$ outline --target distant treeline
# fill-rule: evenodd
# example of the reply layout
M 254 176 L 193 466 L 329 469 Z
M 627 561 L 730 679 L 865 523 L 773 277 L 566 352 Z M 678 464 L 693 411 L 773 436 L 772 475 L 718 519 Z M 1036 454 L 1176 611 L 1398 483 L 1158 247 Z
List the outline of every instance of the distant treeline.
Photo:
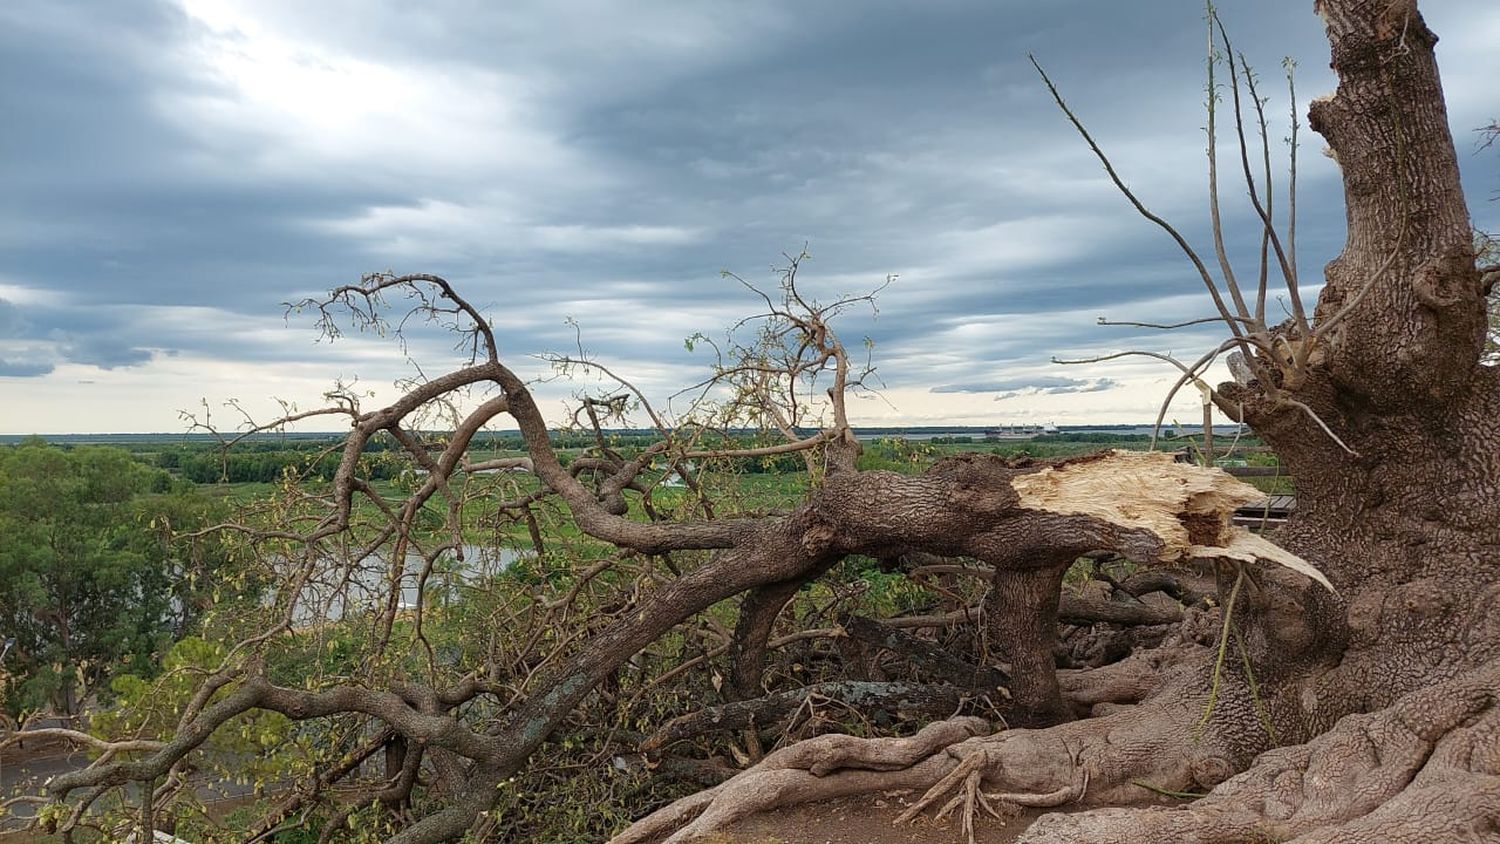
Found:
M 139 458 L 154 461 L 157 466 L 195 483 L 206 484 L 217 483 L 276 482 L 290 472 L 303 479 L 329 482 L 333 477 L 342 457 L 341 441 L 332 437 L 313 439 L 254 438 L 243 441 L 226 450 L 217 443 L 200 441 L 171 444 L 154 443 L 134 450 Z M 382 434 L 371 439 L 363 450 L 359 475 L 369 480 L 390 480 L 412 467 L 412 462 L 401 446 Z M 481 434 L 470 443 L 471 453 L 524 452 L 525 444 L 519 434 Z M 580 449 L 598 445 L 593 435 L 576 432 L 554 432 L 551 437 L 554 447 L 560 449 Z M 647 444 L 653 438 L 642 434 L 611 434 L 605 442 L 624 453 Z M 431 441 L 438 448 L 444 440 L 439 438 Z
M 1096 432 L 1072 432 L 1040 435 L 1033 438 L 1033 441 L 1048 443 L 1103 443 L 1126 442 L 1148 442 L 1152 439 L 1150 434 L 1134 434 L 1094 431 Z
M 267 435 L 248 438 L 225 450 L 218 442 L 198 438 L 121 443 L 138 459 L 196 484 L 277 482 L 289 472 L 303 480 L 331 481 L 342 456 L 341 439 L 335 435 L 282 437 Z M 359 474 L 369 480 L 389 480 L 412 468 L 412 461 L 401 446 L 383 433 L 372 438 L 364 447 Z M 799 453 L 759 457 L 740 457 L 712 461 L 718 469 L 750 474 L 796 472 L 806 467 Z M 1012 444 L 1125 443 L 1149 441 L 1147 434 L 1100 431 L 1042 434 Z M 525 444 L 518 432 L 479 433 L 469 445 L 477 460 L 497 455 L 525 453 Z M 704 435 L 693 444 L 698 449 L 742 449 L 773 444 L 763 437 L 733 432 Z M 628 459 L 657 439 L 655 433 L 639 431 L 606 431 L 605 444 Z M 592 432 L 554 431 L 550 439 L 565 463 L 573 452 L 598 446 Z M 995 443 L 979 433 L 945 435 L 917 441 L 935 445 L 978 445 Z M 425 434 L 426 440 L 436 449 L 446 441 L 446 434 Z M 62 444 L 63 451 L 85 446 Z
M 223 454 L 215 450 L 164 450 L 157 455 L 158 465 L 195 483 L 206 484 L 222 482 L 276 482 L 289 470 L 302 477 L 324 481 L 332 479 L 340 460 L 338 452 L 308 453 L 297 450 L 286 450 L 241 452 L 235 449 Z M 389 478 L 398 473 L 401 467 L 393 461 L 364 459 L 364 476 L 371 479 Z
M 1007 440 L 1011 442 L 1056 443 L 1107 443 L 1146 442 L 1151 439 L 1151 435 L 1093 431 L 1095 432 L 1076 432 L 1049 434 L 1041 434 L 1029 437 Z M 927 441 L 935 445 L 990 443 L 1000 441 L 1001 438 L 979 435 L 934 436 Z

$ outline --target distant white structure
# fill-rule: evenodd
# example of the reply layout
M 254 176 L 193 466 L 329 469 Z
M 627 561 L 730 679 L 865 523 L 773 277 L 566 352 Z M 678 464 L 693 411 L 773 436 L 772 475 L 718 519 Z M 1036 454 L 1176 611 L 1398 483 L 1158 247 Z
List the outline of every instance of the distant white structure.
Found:
M 1049 422 L 1044 424 L 1029 424 L 1003 425 L 996 428 L 989 429 L 984 432 L 985 439 L 1005 440 L 1028 439 L 1041 435 L 1058 433 L 1059 430 L 1055 424 Z

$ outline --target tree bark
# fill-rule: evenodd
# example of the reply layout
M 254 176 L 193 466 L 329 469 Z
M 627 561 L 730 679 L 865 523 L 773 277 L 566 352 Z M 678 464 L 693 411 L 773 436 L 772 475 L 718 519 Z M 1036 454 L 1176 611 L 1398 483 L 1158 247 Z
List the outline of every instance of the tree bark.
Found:
M 1305 621 L 1291 624 L 1274 600 L 1253 604 L 1255 664 L 1268 675 L 1317 676 L 1310 686 L 1283 692 L 1280 721 L 1289 739 L 1314 736 L 1344 714 L 1381 708 L 1408 692 L 1495 659 L 1500 640 L 1492 634 L 1455 636 L 1456 631 L 1482 631 L 1496 580 L 1494 550 L 1500 540 L 1500 441 L 1493 425 L 1499 392 L 1495 369 L 1478 366 L 1485 321 L 1482 290 L 1433 48 L 1437 40 L 1410 2 L 1324 0 L 1317 5 L 1327 29 L 1340 86 L 1334 96 L 1313 101 L 1309 124 L 1326 138 L 1343 173 L 1348 222 L 1346 248 L 1328 266 L 1314 328 L 1308 375 L 1283 388 L 1326 420 L 1357 455 L 1346 454 L 1302 414 L 1253 385 L 1243 391 L 1247 421 L 1273 446 L 1297 481 L 1298 509 L 1278 537 L 1287 548 L 1320 565 L 1340 591 L 1338 600 L 1304 595 Z
M 918 805 L 999 788 L 989 799 L 1028 805 L 1053 798 L 1108 803 L 1143 799 L 1149 788 L 1216 789 L 1204 800 L 1176 809 L 1113 809 L 1046 817 L 1021 837 L 1023 842 L 1121 844 L 1140 840 L 1461 843 L 1491 839 L 1500 825 L 1500 611 L 1500 370 L 1480 365 L 1485 330 L 1484 283 L 1476 262 L 1434 51 L 1437 40 L 1409 0 L 1318 0 L 1340 86 L 1335 94 L 1311 103 L 1309 124 L 1325 138 L 1343 173 L 1348 227 L 1346 247 L 1329 265 L 1311 324 L 1278 327 L 1277 358 L 1260 348 L 1256 378 L 1218 387 L 1220 407 L 1232 407 L 1269 443 L 1297 484 L 1298 508 L 1277 536 L 1283 546 L 1327 573 L 1336 593 L 1282 569 L 1223 571 L 1217 609 L 1188 611 L 1179 639 L 1111 666 L 1069 676 L 1070 689 L 1094 703 L 1096 717 L 1041 730 L 1013 730 L 954 743 L 941 754 L 960 763 L 925 771 L 932 788 Z M 1017 703 L 1046 714 L 1058 699 L 1057 682 L 1033 645 L 1046 640 L 1056 619 L 1060 560 L 1042 545 L 1023 545 L 980 558 L 1000 560 L 985 608 L 991 646 L 1010 660 Z M 854 761 L 847 768 L 854 789 L 869 775 Z M 1038 554 L 1034 565 L 1013 564 L 1026 554 Z
M 1012 720 L 1016 726 L 1044 726 L 1064 720 L 1070 715 L 1058 685 L 1054 652 L 1057 641 L 1058 609 L 1063 575 L 1073 558 L 1059 562 L 1049 556 L 1027 562 L 1033 566 L 1012 570 L 998 568 L 992 579 L 991 589 L 984 601 L 986 641 L 992 658 L 1010 665 Z
M 751 698 L 667 728 L 661 741 L 718 723 L 749 725 L 806 697 L 760 695 L 766 641 L 782 608 L 800 585 L 852 553 L 886 560 L 913 553 L 978 559 L 994 568 L 983 630 L 993 659 L 1006 662 L 1018 720 L 1045 725 L 1069 716 L 1054 663 L 1062 574 L 1078 555 L 1103 548 L 1152 565 L 1211 560 L 1221 573 L 1217 607 L 1187 610 L 1175 640 L 1067 681 L 1070 698 L 1093 707 L 1093 718 L 990 735 L 976 719 L 949 719 L 898 741 L 825 737 L 778 751 L 719 789 L 662 811 L 622 841 L 665 832 L 688 841 L 750 811 L 814 797 L 931 786 L 917 809 L 953 793 L 1025 806 L 1138 800 L 1146 789 L 1218 788 L 1206 801 L 1171 810 L 1085 813 L 1040 824 L 1023 841 L 1248 840 L 1373 841 L 1382 827 L 1397 841 L 1464 842 L 1499 827 L 1500 645 L 1500 371 L 1481 366 L 1485 288 L 1473 249 L 1430 33 L 1411 0 L 1320 0 L 1340 89 L 1313 103 L 1308 116 L 1341 165 L 1348 217 L 1348 243 L 1331 264 L 1311 323 L 1282 326 L 1241 383 L 1222 385 L 1217 395 L 1269 442 L 1298 484 L 1298 507 L 1278 536 L 1290 555 L 1228 524 L 1246 489 L 1221 473 L 1125 451 L 1042 463 L 973 455 L 942 460 L 918 476 L 853 469 L 857 445 L 846 423 L 829 433 L 831 473 L 789 516 L 673 522 L 627 519 L 623 491 L 648 460 L 603 462 L 593 490 L 558 460 L 541 413 L 522 379 L 500 362 L 491 326 L 440 277 L 375 275 L 367 285 L 332 294 L 371 308 L 382 291 L 421 285 L 428 312 L 472 317 L 475 364 L 419 384 L 382 411 L 356 413 L 334 488 L 335 511 L 309 534 L 269 533 L 312 546 L 349 529 L 358 459 L 370 436 L 384 430 L 400 439 L 403 418 L 460 388 L 497 387 L 501 393 L 464 420 L 439 458 L 411 448 L 429 476 L 404 509 L 410 518 L 447 479 L 476 430 L 504 411 L 520 425 L 531 469 L 589 537 L 637 552 L 714 551 L 701 566 L 657 587 L 512 695 L 476 672 L 447 690 L 404 685 L 398 693 L 353 683 L 307 688 L 271 684 L 254 658 L 209 675 L 171 740 L 145 749 L 112 745 L 90 767 L 52 778 L 48 793 L 82 813 L 108 788 L 160 778 L 228 722 L 255 708 L 300 720 L 359 714 L 383 723 L 409 743 L 400 770 L 409 785 L 425 752 L 471 759 L 462 791 L 391 839 L 402 844 L 456 839 L 493 805 L 498 789 L 589 694 L 643 648 L 714 603 L 748 593 L 732 643 L 729 697 Z M 832 400 L 840 420 L 847 362 L 817 313 L 802 323 L 806 343 L 837 364 Z M 478 727 L 456 713 L 481 693 L 508 700 L 499 717 Z M 953 702 L 947 688 L 919 697 L 930 712 Z M 409 517 L 394 541 L 403 562 Z

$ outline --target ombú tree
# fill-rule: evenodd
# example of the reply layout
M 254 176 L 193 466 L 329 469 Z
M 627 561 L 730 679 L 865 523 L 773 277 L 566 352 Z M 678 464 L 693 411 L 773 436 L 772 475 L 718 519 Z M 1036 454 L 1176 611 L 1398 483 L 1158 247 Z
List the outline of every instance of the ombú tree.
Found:
M 717 723 L 768 700 L 760 680 L 778 616 L 801 588 L 853 553 L 882 559 L 969 558 L 987 566 L 982 637 L 1004 665 L 968 667 L 1007 693 L 1005 730 L 974 716 L 937 721 L 906 739 L 823 736 L 777 750 L 717 787 L 669 805 L 620 833 L 617 842 L 698 840 L 752 811 L 790 803 L 900 788 L 926 791 L 910 811 L 961 809 L 970 828 L 986 808 L 1134 804 L 1155 790 L 1212 792 L 1179 808 L 1114 808 L 1041 818 L 1023 841 L 1476 841 L 1500 829 L 1500 575 L 1500 450 L 1496 444 L 1497 370 L 1480 365 L 1485 329 L 1484 294 L 1428 29 L 1410 1 L 1328 0 L 1317 4 L 1331 43 L 1339 91 L 1312 104 L 1308 124 L 1326 139 L 1343 172 L 1349 237 L 1312 309 L 1299 302 L 1294 246 L 1275 229 L 1267 179 L 1257 188 L 1248 144 L 1239 162 L 1263 213 L 1266 263 L 1291 286 L 1293 319 L 1267 325 L 1264 286 L 1237 285 L 1220 242 L 1213 263 L 1189 251 L 1229 332 L 1237 380 L 1210 392 L 1219 409 L 1254 426 L 1297 479 L 1298 511 L 1272 543 L 1232 527 L 1229 513 L 1252 494 L 1219 472 L 1122 452 L 1048 463 L 972 456 L 943 460 L 916 476 L 861 469 L 842 401 L 859 374 L 827 320 L 837 310 L 804 299 L 791 272 L 754 343 L 728 350 L 710 384 L 730 388 L 711 421 L 674 422 L 643 404 L 660 439 L 632 454 L 611 447 L 597 421 L 619 403 L 588 401 L 581 410 L 601 437 L 596 450 L 565 464 L 553 449 L 532 391 L 502 360 L 491 324 L 441 277 L 376 275 L 308 306 L 378 327 L 382 295 L 415 295 L 415 313 L 452 324 L 474 351 L 471 365 L 417 383 L 393 405 L 365 412 L 349 392 L 321 413 L 344 414 L 352 424 L 340 470 L 317 518 L 288 510 L 276 528 L 241 528 L 253 542 L 274 544 L 286 575 L 271 628 L 247 639 L 205 681 L 166 737 L 98 742 L 100 761 L 50 782 L 55 829 L 76 829 L 101 793 L 129 782 L 167 783 L 211 733 L 251 710 L 271 710 L 301 721 L 359 717 L 370 726 L 345 761 L 311 778 L 325 788 L 384 746 L 390 775 L 343 804 L 375 801 L 392 808 L 394 842 L 448 841 L 483 823 L 504 784 L 576 707 L 621 677 L 638 653 L 700 611 L 740 595 Z M 395 670 L 382 649 L 403 635 L 401 571 L 409 559 L 423 584 L 439 556 L 462 543 L 460 513 L 474 502 L 465 474 L 484 467 L 532 471 L 541 485 L 488 505 L 526 520 L 541 501 L 561 501 L 581 532 L 621 552 L 580 575 L 583 581 L 626 559 L 660 561 L 665 572 L 637 582 L 628 602 L 544 656 L 504 663 L 490 655 L 444 669 L 428 647 L 423 671 Z M 1051 660 L 1059 619 L 1080 611 L 1059 595 L 1063 573 L 1079 555 L 1106 549 L 1143 563 L 1201 563 L 1220 575 L 1214 609 L 1188 611 L 1177 636 L 1108 665 L 1064 673 Z M 368 617 L 373 644 L 356 673 L 289 679 L 267 668 L 267 654 L 307 625 L 296 608 L 313 587 L 382 549 L 392 587 Z M 822 481 L 790 512 L 718 519 L 708 505 L 672 516 L 653 507 L 651 473 L 665 465 L 693 486 L 695 461 L 773 456 L 809 450 Z M 391 502 L 357 474 L 360 451 L 376 435 L 393 437 L 422 470 L 406 500 Z M 525 457 L 466 462 L 474 435 L 502 413 L 513 418 L 527 443 Z M 488 390 L 434 448 L 417 434 L 417 414 L 469 388 Z M 740 445 L 703 437 L 751 419 L 784 436 L 781 443 Z M 415 818 L 404 813 L 430 761 L 443 784 Z M 312 799 L 299 790 L 254 833 L 262 836 Z M 449 532 L 416 530 L 431 500 L 450 515 Z M 806 437 L 808 398 L 827 388 L 819 431 Z M 1256 126 L 1260 96 L 1252 91 L 1235 124 Z M 656 748 L 687 730 L 677 722 L 645 742 Z M 921 648 L 885 632 L 886 648 Z M 1185 368 L 1183 383 L 1195 383 L 1205 362 Z M 422 645 L 420 600 L 413 648 Z
M 1253 299 L 1237 285 L 1218 242 L 1223 287 L 1212 296 L 1233 336 L 1220 350 L 1237 349 L 1236 380 L 1212 393 L 1219 409 L 1254 426 L 1297 480 L 1298 510 L 1276 540 L 1326 573 L 1338 592 L 1314 589 L 1306 579 L 1268 569 L 1226 590 L 1220 648 L 1185 641 L 1064 680 L 1073 701 L 1133 706 L 1041 731 L 1011 730 L 933 749 L 923 738 L 888 744 L 914 766 L 893 777 L 909 787 L 942 772 L 920 807 L 956 792 L 967 813 L 997 801 L 1023 805 L 1130 802 L 1142 782 L 1173 791 L 1214 788 L 1208 797 L 1180 809 L 1118 809 L 1045 817 L 1023 836 L 1024 841 L 1478 841 L 1500 831 L 1500 677 L 1496 543 L 1500 527 L 1500 456 L 1494 427 L 1500 370 L 1481 365 L 1492 266 L 1478 267 L 1433 50 L 1437 40 L 1411 2 L 1326 2 L 1316 4 L 1329 36 L 1338 92 L 1312 102 L 1308 124 L 1325 138 L 1343 176 L 1348 223 L 1346 248 L 1325 269 L 1326 285 L 1312 314 L 1299 306 L 1294 257 L 1270 227 L 1269 200 L 1256 199 L 1272 254 L 1291 288 L 1292 318 L 1277 327 L 1264 324 L 1265 282 Z M 769 761 L 759 783 L 751 772 L 710 798 L 674 807 L 620 838 L 630 842 L 703 811 L 677 838 L 688 839 L 753 805 L 789 764 Z M 837 754 L 876 756 L 872 747 L 828 746 L 816 772 L 838 769 Z M 827 795 L 842 790 L 826 777 L 808 778 L 808 791 Z M 1223 55 L 1234 73 L 1234 53 L 1225 39 Z M 1212 288 L 1205 261 L 1189 254 Z M 1159 677 L 1143 694 L 1142 674 Z M 864 771 L 865 785 L 889 788 Z

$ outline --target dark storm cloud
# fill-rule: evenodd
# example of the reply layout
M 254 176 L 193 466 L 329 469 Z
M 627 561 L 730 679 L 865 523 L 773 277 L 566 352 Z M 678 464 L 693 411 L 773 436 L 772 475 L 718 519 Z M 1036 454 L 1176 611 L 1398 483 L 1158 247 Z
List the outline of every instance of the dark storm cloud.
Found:
M 1167 238 L 1131 213 L 1050 101 L 1025 56 L 1034 51 L 1145 200 L 1203 246 L 1201 7 L 1196 3 L 942 2 L 618 4 L 604 2 L 392 5 L 350 1 L 225 3 L 239 16 L 148 0 L 12 0 L 0 6 L 0 183 L 0 287 L 29 293 L 0 300 L 0 376 L 44 375 L 63 362 L 122 368 L 173 353 L 264 363 L 316 360 L 355 370 L 366 347 L 314 347 L 306 318 L 280 323 L 281 304 L 382 269 L 444 273 L 495 318 L 507 355 L 573 347 L 573 317 L 593 355 L 673 367 L 703 364 L 680 344 L 693 331 L 715 332 L 757 307 L 757 299 L 717 274 L 725 267 L 772 288 L 782 251 L 812 250 L 801 283 L 823 301 L 901 277 L 881 295 L 879 318 L 856 308 L 841 323 L 847 336 L 872 338 L 886 383 L 1011 392 L 1108 388 L 1108 378 L 974 379 L 973 374 L 1109 346 L 1198 349 L 1214 344 L 1211 331 L 1168 336 L 1094 326 L 1097 316 L 1164 322 L 1207 314 L 1201 284 Z M 1324 43 L 1307 3 L 1244 3 L 1222 9 L 1235 37 L 1272 83 L 1283 53 L 1300 58 L 1303 98 L 1329 89 Z M 1314 270 L 1338 251 L 1343 230 L 1336 170 L 1303 129 L 1302 266 Z M 1457 126 L 1487 121 L 1484 68 L 1444 67 Z M 1483 55 L 1459 23 L 1496 13 L 1476 0 L 1429 9 L 1433 24 L 1469 62 Z M 1237 263 L 1253 268 L 1258 243 L 1236 186 L 1224 191 Z M 1500 180 L 1500 157 L 1460 153 L 1472 196 L 1486 196 Z M 1478 204 L 1478 222 L 1496 221 L 1500 203 Z

